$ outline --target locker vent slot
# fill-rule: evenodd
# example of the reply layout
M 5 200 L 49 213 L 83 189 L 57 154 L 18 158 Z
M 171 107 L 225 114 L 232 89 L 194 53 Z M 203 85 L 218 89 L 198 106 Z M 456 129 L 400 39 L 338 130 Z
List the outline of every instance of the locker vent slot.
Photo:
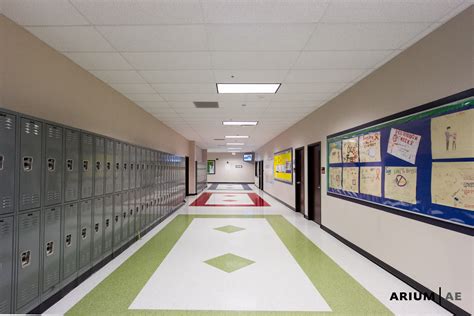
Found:
M 54 254 L 54 243 L 53 241 L 49 241 L 46 245 L 46 256 L 50 256 Z
M 0 155 L 0 170 L 3 170 L 4 166 L 4 155 Z
M 66 234 L 65 244 L 66 242 L 66 247 L 70 247 L 72 243 L 72 236 L 73 235 L 69 234 L 67 236 Z
M 66 133 L 66 139 L 67 143 L 74 143 L 78 141 L 79 139 L 79 134 L 77 132 L 73 131 L 68 131 L 70 132 Z
M 50 201 L 56 201 L 60 199 L 60 193 L 56 191 L 48 191 L 47 194 L 47 200 Z
M 21 200 L 23 205 L 27 206 L 28 205 L 34 205 L 40 202 L 40 198 L 39 194 L 23 194 Z
M 7 209 L 12 207 L 13 205 L 12 200 L 13 200 L 11 196 L 4 196 L 2 199 L 1 204 L 1 208 L 3 209 Z
M 61 139 L 62 134 L 61 129 L 60 129 L 56 127 L 51 126 L 49 127 L 48 128 L 48 137 L 51 138 Z
M 29 250 L 22 252 L 20 258 L 21 256 L 21 267 L 24 268 L 28 267 L 31 263 L 31 251 Z
M 24 132 L 27 134 L 32 134 L 38 136 L 40 135 L 40 126 L 33 121 L 29 121 L 31 122 L 26 122 L 24 128 Z
M 88 171 L 89 163 L 89 161 L 88 160 L 84 160 L 83 163 L 83 169 L 84 171 Z
M 49 172 L 54 172 L 55 170 L 55 164 L 56 160 L 53 158 L 48 158 L 47 161 L 47 168 Z
M 86 239 L 87 237 L 87 228 L 82 228 L 81 233 L 82 239 Z
M 99 230 L 99 223 L 96 223 L 94 227 L 96 234 Z
M 13 119 L 3 114 L 0 114 L 0 121 L 1 125 L 0 125 L 2 129 L 13 130 L 14 130 L 15 125 Z
M 66 163 L 67 167 L 67 171 L 73 171 L 73 159 L 67 159 Z
M 2 300 L 4 301 L 0 301 L 0 314 L 8 314 L 10 312 L 9 307 L 9 301 L 7 300 Z
M 11 225 L 7 222 L 3 220 L 0 220 L 0 239 L 3 240 L 9 236 L 12 230 L 12 229 Z
M 30 172 L 33 168 L 33 157 L 28 156 L 24 156 L 26 157 L 23 157 L 23 170 L 26 172 Z

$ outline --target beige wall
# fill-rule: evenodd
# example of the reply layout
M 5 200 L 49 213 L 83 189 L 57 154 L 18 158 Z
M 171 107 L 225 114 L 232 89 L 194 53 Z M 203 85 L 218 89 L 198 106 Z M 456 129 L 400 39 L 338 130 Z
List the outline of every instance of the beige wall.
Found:
M 207 154 L 209 160 L 216 160 L 216 175 L 207 175 L 208 182 L 216 182 L 247 183 L 253 183 L 254 179 L 254 163 L 246 162 L 243 161 L 243 153 L 238 153 L 234 156 L 230 153 L 214 153 L 210 152 Z M 235 168 L 236 164 L 242 166 L 242 168 Z
M 296 124 L 258 150 L 257 159 L 271 160 L 273 153 L 285 148 L 291 147 L 295 148 L 322 140 L 322 165 L 326 165 L 326 136 L 364 123 L 474 87 L 473 75 L 474 71 L 474 8 L 471 7 L 436 30 L 361 81 Z M 444 291 L 462 291 L 463 301 L 457 304 L 468 311 L 473 312 L 473 267 L 474 245 L 472 237 L 339 199 L 330 197 L 323 193 L 322 202 L 322 220 L 323 224 L 350 241 L 422 284 L 435 291 L 441 286 Z M 294 186 L 266 179 L 264 189 L 294 207 Z M 326 180 L 323 176 L 322 190 L 326 193 Z
M 0 107 L 5 108 L 115 138 L 132 143 L 184 156 L 188 154 L 188 141 L 182 136 L 166 126 L 136 105 L 101 81 L 62 55 L 4 16 L 0 14 Z

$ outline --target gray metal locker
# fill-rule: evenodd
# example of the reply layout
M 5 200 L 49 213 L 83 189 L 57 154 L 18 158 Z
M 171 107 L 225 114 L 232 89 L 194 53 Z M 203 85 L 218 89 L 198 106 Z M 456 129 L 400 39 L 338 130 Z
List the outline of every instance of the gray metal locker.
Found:
M 0 215 L 13 212 L 15 205 L 14 190 L 15 192 L 15 172 L 16 150 L 15 144 L 16 140 L 16 119 L 14 115 L 3 113 L 0 112 Z M 0 304 L 0 314 L 2 310 Z
M 74 130 L 66 129 L 65 132 L 65 157 L 64 174 L 65 182 L 64 180 L 65 188 L 64 187 L 65 195 L 64 202 L 76 201 L 79 197 L 79 172 L 80 164 L 79 160 L 80 138 L 80 133 Z
M 93 136 L 88 134 L 81 133 L 81 192 L 81 198 L 88 198 L 92 196 L 93 186 Z
M 0 292 L 0 314 L 4 314 L 11 313 L 12 290 L 13 268 L 13 241 L 14 223 L 13 216 L 0 218 Z
M 145 149 L 144 152 L 144 156 L 143 158 L 145 166 L 144 174 L 144 178 L 145 186 L 147 186 L 149 185 L 150 171 L 150 164 L 149 166 L 150 158 L 150 151 L 147 149 Z
M 45 178 L 44 183 L 45 187 L 44 192 L 44 205 L 49 206 L 61 203 L 62 199 L 62 182 L 63 168 L 62 161 L 63 133 L 63 129 L 57 126 L 46 124 L 45 137 L 45 169 L 44 174 Z
M 103 198 L 98 198 L 93 201 L 93 224 L 92 228 L 93 240 L 93 253 L 92 251 L 93 258 L 93 262 L 101 259 L 103 252 L 103 229 L 104 207 L 104 202 Z
M 122 198 L 121 194 L 117 193 L 118 194 L 114 194 L 114 221 L 113 232 L 114 230 L 113 239 L 114 239 L 113 244 L 113 248 L 116 249 L 120 247 L 121 245 L 121 240 L 122 218 Z
M 93 169 L 94 171 L 94 196 L 100 196 L 104 194 L 105 168 L 105 142 L 104 138 L 100 137 L 96 137 L 94 142 L 95 146 L 95 161 Z
M 127 191 L 130 187 L 130 146 L 127 144 L 123 144 L 122 149 L 123 147 L 123 160 L 122 164 L 123 166 L 122 185 L 122 189 Z
M 74 274 L 77 270 L 78 240 L 78 204 L 68 204 L 63 207 L 64 215 L 62 220 L 63 222 L 62 236 L 63 240 L 63 267 L 62 271 L 63 279 L 66 279 Z
M 20 211 L 40 207 L 41 199 L 41 175 L 42 171 L 41 166 L 42 154 L 41 156 L 42 146 L 42 122 L 21 118 L 20 147 L 20 173 L 19 180 L 20 184 L 19 201 L 19 207 Z
M 109 139 L 105 139 L 106 153 L 105 174 L 105 194 L 109 194 L 114 192 L 114 141 Z
M 143 186 L 140 190 L 140 202 L 141 208 L 140 206 L 141 212 L 141 220 L 140 218 L 141 223 L 141 227 L 143 230 L 146 226 L 147 222 L 147 216 L 148 214 L 146 206 L 146 188 L 144 187 Z
M 134 215 L 135 226 L 134 233 L 135 235 L 139 233 L 141 229 L 141 212 L 140 193 L 140 189 L 136 189 L 135 191 L 134 189 L 134 198 L 135 204 L 134 202 L 135 207 L 135 211 Z
M 43 230 L 42 235 L 42 258 L 43 262 L 42 269 L 43 269 L 42 276 L 42 292 L 46 293 L 51 290 L 60 283 L 60 273 L 61 251 L 61 206 L 47 208 L 42 210 L 42 224 Z
M 40 211 L 33 211 L 20 214 L 18 217 L 18 227 L 17 236 L 18 240 L 17 263 L 17 273 L 16 282 L 17 286 L 16 309 L 20 309 L 39 297 L 39 279 L 40 275 L 39 271 L 40 265 L 40 254 L 39 250 L 40 238 Z
M 135 191 L 131 189 L 128 194 L 129 194 L 128 216 L 128 238 L 130 239 L 134 236 L 135 230 L 135 220 L 136 216 L 135 211 Z
M 129 222 L 130 217 L 129 212 L 129 204 L 130 196 L 129 192 L 123 192 L 122 195 L 122 224 L 121 236 L 122 242 L 126 242 L 128 238 Z
M 134 146 L 130 146 L 130 189 L 135 189 L 136 185 L 136 147 Z
M 141 148 L 137 147 L 136 148 L 136 186 L 134 187 L 139 188 L 141 187 L 141 168 L 142 168 L 141 164 L 141 160 L 142 154 L 141 156 L 142 151 Z
M 113 238 L 113 229 L 114 211 L 113 206 L 114 208 L 113 199 L 113 195 L 108 195 L 104 197 L 104 247 L 103 252 L 104 254 L 108 254 L 112 250 Z
M 121 142 L 115 141 L 115 157 L 114 161 L 115 165 L 114 170 L 114 182 L 115 192 L 120 192 L 122 189 L 122 147 L 123 147 Z
M 91 260 L 91 249 L 92 231 L 91 227 L 92 221 L 92 204 L 91 200 L 87 200 L 80 203 L 80 215 L 79 238 L 79 268 L 81 269 L 88 266 Z

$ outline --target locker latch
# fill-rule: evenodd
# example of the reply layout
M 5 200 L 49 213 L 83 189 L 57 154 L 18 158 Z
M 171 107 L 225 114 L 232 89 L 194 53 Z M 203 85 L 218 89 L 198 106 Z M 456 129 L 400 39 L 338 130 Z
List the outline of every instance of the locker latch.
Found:
M 73 160 L 71 159 L 67 159 L 66 163 L 67 167 L 68 172 L 69 171 L 73 171 Z
M 99 223 L 96 223 L 94 227 L 96 234 L 99 230 Z
M 96 169 L 99 170 L 101 169 L 101 163 L 102 162 L 98 161 L 96 163 Z
M 119 218 L 119 217 L 117 214 L 115 217 L 115 222 L 118 222 Z
M 88 160 L 84 160 L 83 163 L 83 170 L 86 171 L 88 170 L 89 162 Z
M 73 235 L 70 234 L 66 235 L 66 239 L 65 241 L 66 243 L 66 247 L 70 247 L 72 243 L 72 236 Z
M 127 213 L 126 212 L 123 212 L 123 217 L 125 220 Z
M 55 242 L 51 241 L 46 244 L 46 256 L 50 256 L 53 255 L 54 251 L 54 243 Z
M 108 226 L 109 228 L 110 222 L 110 220 L 108 219 L 107 218 L 105 223 L 107 228 Z
M 23 156 L 23 168 L 25 172 L 28 172 L 32 170 L 33 166 L 33 157 L 29 157 L 25 156 L 24 158 Z
M 120 168 L 120 163 L 116 163 L 116 170 L 119 170 Z
M 133 162 L 132 164 L 131 162 L 130 169 L 133 170 L 134 166 Z
M 127 170 L 127 163 L 124 163 L 124 170 Z
M 4 156 L 2 155 L 0 155 L 0 170 L 3 170 L 4 164 Z
M 85 228 L 82 228 L 81 233 L 82 239 L 86 239 L 87 237 L 87 228 L 83 227 Z
M 31 252 L 32 251 L 28 250 L 21 253 L 21 267 L 24 268 L 30 265 L 31 261 Z
M 47 167 L 49 172 L 53 172 L 55 169 L 55 159 L 53 158 L 48 158 L 47 161 Z
M 107 170 L 110 170 L 111 168 L 111 162 L 107 162 L 106 165 Z
M 130 209 L 130 216 L 134 215 L 133 214 L 133 209 Z

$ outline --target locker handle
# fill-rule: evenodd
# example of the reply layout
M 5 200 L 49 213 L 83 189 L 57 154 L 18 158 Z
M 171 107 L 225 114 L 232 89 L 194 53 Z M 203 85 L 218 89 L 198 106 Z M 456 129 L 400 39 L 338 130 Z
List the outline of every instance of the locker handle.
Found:
M 20 258 L 21 256 L 21 267 L 24 268 L 25 268 L 31 264 L 31 251 L 29 250 L 22 252 Z
M 136 210 L 137 215 L 139 212 L 139 207 L 137 205 Z
M 56 159 L 52 158 L 48 158 L 47 161 L 47 168 L 49 172 L 51 172 L 55 171 L 55 165 Z
M 118 163 L 116 163 L 116 170 L 119 170 L 120 168 L 120 164 Z
M 53 241 L 49 241 L 46 245 L 46 256 L 50 256 L 54 254 L 54 243 Z
M 131 162 L 130 169 L 133 170 L 134 164 L 132 163 Z
M 123 217 L 125 220 L 127 213 L 126 212 L 123 212 Z
M 99 170 L 101 169 L 101 163 L 102 162 L 98 161 L 96 163 L 96 169 Z
M 70 247 L 72 243 L 72 236 L 73 235 L 70 234 L 66 235 L 66 239 L 65 241 L 66 243 L 66 247 Z
M 95 223 L 95 225 L 94 227 L 96 234 L 99 230 L 99 223 Z
M 111 168 L 111 162 L 107 162 L 106 165 L 107 170 L 110 170 Z
M 69 171 L 73 171 L 73 159 L 67 159 L 66 163 L 67 167 L 68 172 Z
M 4 155 L 0 155 L 0 170 L 3 170 L 4 166 Z
M 130 209 L 130 216 L 133 215 L 133 209 L 134 208 Z
M 124 170 L 127 170 L 127 163 L 124 163 Z
M 24 156 L 26 157 L 23 157 L 23 168 L 25 172 L 30 172 L 33 168 L 33 157 L 28 156 Z
M 85 228 L 82 228 L 81 233 L 82 239 L 86 239 L 87 237 L 87 228 L 83 227 Z
M 89 162 L 88 160 L 84 160 L 83 163 L 83 170 L 86 171 L 88 170 Z
M 119 218 L 119 217 L 117 214 L 115 217 L 115 222 L 118 222 Z
M 106 219 L 106 227 L 109 227 L 110 225 L 110 220 L 108 219 Z

